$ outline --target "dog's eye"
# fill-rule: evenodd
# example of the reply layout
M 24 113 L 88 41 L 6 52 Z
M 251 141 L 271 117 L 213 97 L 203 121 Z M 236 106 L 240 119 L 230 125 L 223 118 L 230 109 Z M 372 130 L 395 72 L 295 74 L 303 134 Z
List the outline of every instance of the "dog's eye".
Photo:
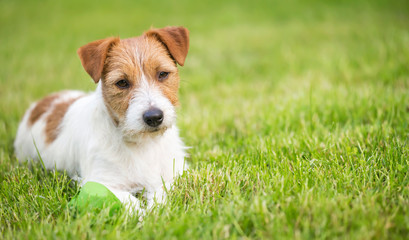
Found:
M 169 72 L 162 72 L 164 71 L 158 73 L 158 79 L 159 81 L 163 81 L 167 79 L 169 75 Z
M 118 83 L 117 81 L 115 85 L 120 88 L 123 89 L 129 88 L 130 84 L 129 84 L 128 80 L 124 79 L 119 80 Z

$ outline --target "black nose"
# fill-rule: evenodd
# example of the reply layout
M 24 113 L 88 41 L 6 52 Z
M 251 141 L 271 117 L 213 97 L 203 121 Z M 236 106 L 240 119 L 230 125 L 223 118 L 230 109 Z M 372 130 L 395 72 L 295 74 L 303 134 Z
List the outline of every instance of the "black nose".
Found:
M 163 111 L 157 108 L 152 108 L 148 110 L 143 114 L 143 119 L 146 124 L 152 127 L 156 127 L 160 125 L 162 123 L 163 119 Z

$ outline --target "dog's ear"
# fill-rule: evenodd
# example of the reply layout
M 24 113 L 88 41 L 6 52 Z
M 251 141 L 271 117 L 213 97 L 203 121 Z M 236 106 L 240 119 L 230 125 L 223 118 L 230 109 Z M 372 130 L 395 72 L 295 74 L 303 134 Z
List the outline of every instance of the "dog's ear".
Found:
M 188 52 L 189 46 L 189 32 L 186 28 L 182 27 L 167 27 L 159 29 L 152 29 L 144 33 L 147 36 L 152 36 L 156 38 L 164 44 L 167 48 L 170 54 L 173 58 L 179 65 L 183 66 Z
M 101 77 L 106 57 L 109 50 L 113 45 L 119 42 L 119 37 L 111 37 L 105 39 L 94 41 L 83 46 L 79 48 L 77 52 L 81 61 L 82 65 L 88 74 L 91 76 L 95 83 L 98 83 Z

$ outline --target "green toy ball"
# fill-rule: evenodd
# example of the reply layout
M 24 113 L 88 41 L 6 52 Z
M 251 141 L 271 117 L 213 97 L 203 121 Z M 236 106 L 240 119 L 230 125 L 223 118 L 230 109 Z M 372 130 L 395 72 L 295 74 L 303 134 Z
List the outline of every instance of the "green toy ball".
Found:
M 86 182 L 82 187 L 79 192 L 68 204 L 69 208 L 74 210 L 78 213 L 84 213 L 91 212 L 95 213 L 99 212 L 104 209 L 109 209 L 109 215 L 113 216 L 112 215 L 120 210 L 122 207 L 120 200 L 104 185 L 96 182 Z

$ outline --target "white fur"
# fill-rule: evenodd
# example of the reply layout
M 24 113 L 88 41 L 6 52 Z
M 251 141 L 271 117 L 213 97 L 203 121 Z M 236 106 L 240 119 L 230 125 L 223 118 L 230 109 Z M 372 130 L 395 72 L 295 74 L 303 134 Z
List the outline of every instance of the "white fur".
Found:
M 144 191 L 150 208 L 155 201 L 164 202 L 163 182 L 168 189 L 177 175 L 183 172 L 186 167 L 184 161 L 186 148 L 179 137 L 178 129 L 175 124 L 176 117 L 174 107 L 161 92 L 142 78 L 142 84 L 135 92 L 127 110 L 125 124 L 117 127 L 108 112 L 102 96 L 101 84 L 99 84 L 96 91 L 77 100 L 70 106 L 64 117 L 59 129 L 58 137 L 50 144 L 45 144 L 45 132 L 46 118 L 52 111 L 52 107 L 32 126 L 28 127 L 28 119 L 35 105 L 29 108 L 19 126 L 15 142 L 16 157 L 21 161 L 29 159 L 38 160 L 37 148 L 47 169 L 66 170 L 71 177 L 80 179 L 81 184 L 92 181 L 104 184 L 125 204 L 131 204 L 133 211 L 141 211 L 139 200 L 132 195 Z M 156 106 L 164 112 L 164 120 L 161 126 L 161 131 L 151 133 L 148 126 L 143 122 L 142 115 L 150 106 Z M 84 94 L 76 91 L 65 91 L 53 104 L 77 97 Z

